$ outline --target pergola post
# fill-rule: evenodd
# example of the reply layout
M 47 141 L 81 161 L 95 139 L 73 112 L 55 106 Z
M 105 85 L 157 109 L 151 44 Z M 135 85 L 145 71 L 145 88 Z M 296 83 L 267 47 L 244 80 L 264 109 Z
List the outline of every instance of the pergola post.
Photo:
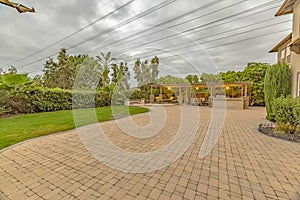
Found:
M 247 84 L 245 84 L 245 95 L 243 96 L 247 97 Z
M 179 97 L 178 101 L 179 105 L 182 105 L 182 89 L 183 88 L 179 87 Z
M 151 89 L 150 94 L 151 92 L 149 101 L 151 103 L 154 103 L 155 99 L 153 92 L 153 87 L 151 84 L 150 89 L 150 91 Z
M 185 96 L 184 103 L 187 103 L 189 98 L 188 88 L 186 86 L 185 91 Z
M 245 87 L 241 86 L 241 97 L 243 97 L 244 93 L 243 95 L 244 88 Z
M 159 97 L 161 101 L 163 96 L 162 93 L 162 89 L 163 89 L 161 85 L 160 87 L 160 92 Z

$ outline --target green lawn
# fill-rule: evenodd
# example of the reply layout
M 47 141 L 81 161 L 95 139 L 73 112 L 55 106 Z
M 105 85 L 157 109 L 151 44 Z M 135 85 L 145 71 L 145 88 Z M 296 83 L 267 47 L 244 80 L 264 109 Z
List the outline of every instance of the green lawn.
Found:
M 62 131 L 70 130 L 76 127 L 98 122 L 101 122 L 123 117 L 130 115 L 141 113 L 148 112 L 148 108 L 137 107 L 133 107 L 116 106 L 112 107 L 104 107 L 93 109 L 64 110 L 62 111 L 40 113 L 28 114 L 20 115 L 8 118 L 0 119 L 0 149 L 2 149 L 13 144 L 29 139 Z

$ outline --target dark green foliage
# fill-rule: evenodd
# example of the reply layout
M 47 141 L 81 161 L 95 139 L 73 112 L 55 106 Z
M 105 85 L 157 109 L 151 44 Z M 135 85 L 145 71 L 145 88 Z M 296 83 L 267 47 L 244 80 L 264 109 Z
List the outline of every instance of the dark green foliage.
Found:
M 32 108 L 32 112 L 44 112 L 62 110 L 68 110 L 72 108 L 72 92 L 69 90 L 65 90 L 58 88 L 38 88 L 31 91 L 30 92 L 30 97 Z
M 265 100 L 264 99 L 264 84 L 265 74 L 268 66 L 270 66 L 269 64 L 263 63 L 248 63 L 248 65 L 243 72 L 242 79 L 242 81 L 249 81 L 253 83 L 248 88 L 250 100 L 250 104 L 253 105 L 264 105 Z
M 295 122 L 299 127 L 300 123 L 300 97 L 298 97 L 295 99 L 295 103 L 293 109 L 293 114 L 295 118 Z
M 201 83 L 218 82 L 242 82 L 247 81 L 252 82 L 252 85 L 248 86 L 248 95 L 250 99 L 250 105 L 264 105 L 264 82 L 265 74 L 266 70 L 269 65 L 270 64 L 262 63 L 255 63 L 251 62 L 253 63 L 248 63 L 247 67 L 242 71 L 233 71 L 221 72 L 217 74 L 211 74 L 203 73 L 200 77 Z M 233 87 L 228 90 L 226 90 L 227 95 L 230 96 L 236 96 L 240 94 L 241 92 L 241 88 L 239 87 L 233 88 Z
M 43 83 L 45 87 L 55 88 L 58 87 L 64 89 L 72 89 L 75 79 L 78 70 L 80 66 L 88 56 L 87 55 L 69 56 L 65 48 L 62 48 L 59 53 L 57 57 L 57 62 L 52 59 L 54 58 L 49 58 L 44 65 L 43 76 Z
M 282 96 L 274 100 L 273 103 L 274 117 L 276 121 L 278 127 L 285 127 L 285 131 L 288 131 L 288 133 L 294 133 L 297 127 L 300 123 L 299 118 L 300 112 L 299 114 L 300 108 L 300 99 L 298 98 L 292 98 L 289 94 L 286 98 Z
M 162 84 L 184 84 L 188 82 L 185 79 L 177 77 L 171 75 L 167 75 L 163 77 L 160 77 L 157 81 L 157 83 Z
M 223 82 L 232 83 L 236 82 L 240 82 L 242 78 L 243 72 L 236 71 L 238 72 L 233 71 L 229 70 L 231 71 L 224 72 L 220 72 L 219 75 L 221 78 Z
M 1 106 L 1 110 L 4 111 L 9 112 L 7 111 L 14 112 L 31 112 L 30 99 L 29 101 L 28 89 L 30 89 L 34 86 L 32 82 L 28 77 L 27 74 L 16 74 L 16 70 L 15 72 L 9 71 L 9 73 L 1 75 L 0 86 L 1 102 L 0 100 Z
M 266 71 L 264 83 L 265 102 L 267 113 L 267 119 L 271 120 L 275 120 L 275 111 L 273 105 L 274 100 L 279 97 L 281 96 L 285 97 L 290 94 L 290 81 L 291 73 L 289 67 L 285 64 L 280 63 L 270 66 L 268 66 Z
M 69 110 L 75 108 L 83 108 L 100 107 L 104 106 L 109 105 L 109 93 L 104 91 L 77 91 L 65 90 L 58 88 L 40 88 L 33 88 L 25 90 L 12 97 L 8 97 L 9 107 L 12 112 L 19 113 L 47 112 L 52 111 L 65 110 Z
M 201 83 L 205 83 L 218 82 L 222 82 L 222 78 L 220 74 L 213 74 L 203 73 L 200 77 Z
M 145 95 L 143 91 L 139 90 L 135 90 L 131 93 L 130 98 L 130 100 L 139 100 L 146 97 L 145 96 Z
M 199 79 L 197 75 L 190 75 L 186 76 L 185 80 L 189 82 L 190 84 L 199 83 Z
M 138 84 L 138 87 L 142 86 L 146 84 L 152 83 L 156 83 L 158 78 L 158 73 L 159 73 L 158 69 L 159 63 L 159 58 L 155 56 L 156 57 L 152 58 L 150 64 L 149 64 L 147 60 L 143 62 L 139 59 L 135 62 L 135 65 L 133 69 L 135 74 L 135 78 Z
M 295 99 L 290 96 L 284 97 L 282 96 L 274 100 L 273 105 L 275 118 L 276 122 L 282 123 L 286 123 L 288 122 L 291 124 L 295 124 L 296 122 L 295 116 L 293 111 L 295 106 L 297 105 L 297 101 L 299 101 Z

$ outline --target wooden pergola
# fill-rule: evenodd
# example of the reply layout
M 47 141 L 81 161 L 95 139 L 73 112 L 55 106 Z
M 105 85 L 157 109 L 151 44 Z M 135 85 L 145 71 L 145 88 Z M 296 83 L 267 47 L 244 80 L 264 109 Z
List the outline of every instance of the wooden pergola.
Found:
M 19 3 L 12 2 L 8 0 L 0 0 L 0 4 L 1 4 L 11 7 L 15 9 L 20 13 L 29 12 L 35 12 L 35 10 L 32 6 L 32 8 L 29 8 Z
M 163 88 L 168 88 L 166 89 L 171 90 L 175 88 L 178 89 L 178 93 L 177 97 L 178 101 L 179 104 L 186 103 L 190 103 L 195 101 L 197 102 L 201 101 L 200 97 L 196 95 L 196 96 L 192 94 L 194 93 L 201 88 L 206 88 L 209 92 L 209 97 L 205 100 L 209 103 L 207 104 L 212 105 L 214 99 L 218 99 L 221 96 L 226 99 L 231 101 L 235 99 L 238 100 L 245 99 L 249 98 L 247 96 L 248 86 L 252 84 L 251 82 L 233 82 L 235 83 L 227 82 L 223 82 L 225 83 L 219 82 L 211 82 L 213 83 L 209 83 L 203 84 L 205 83 L 187 84 L 160 84 L 152 83 L 148 84 L 150 87 L 150 103 L 154 103 L 156 99 L 153 93 L 153 88 L 159 88 L 160 90 L 159 95 L 157 98 L 160 101 L 169 101 L 168 99 L 164 99 L 163 96 Z M 241 91 L 238 98 L 227 97 L 223 95 L 219 95 L 216 90 L 223 90 L 224 92 L 229 89 L 235 87 L 240 87 Z M 183 94 L 184 91 L 184 96 Z

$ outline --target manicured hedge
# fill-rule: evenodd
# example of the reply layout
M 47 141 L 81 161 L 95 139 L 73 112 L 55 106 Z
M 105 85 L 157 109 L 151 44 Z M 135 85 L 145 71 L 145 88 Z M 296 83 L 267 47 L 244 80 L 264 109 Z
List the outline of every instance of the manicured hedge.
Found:
M 96 91 L 98 92 L 90 91 L 77 91 L 65 90 L 58 88 L 35 88 L 33 89 L 26 90 L 13 96 L 9 97 L 8 102 L 11 111 L 17 113 L 43 112 L 55 111 L 60 110 L 69 110 L 73 108 L 83 108 L 98 107 L 105 106 L 110 104 L 109 99 L 109 93 L 102 91 Z

